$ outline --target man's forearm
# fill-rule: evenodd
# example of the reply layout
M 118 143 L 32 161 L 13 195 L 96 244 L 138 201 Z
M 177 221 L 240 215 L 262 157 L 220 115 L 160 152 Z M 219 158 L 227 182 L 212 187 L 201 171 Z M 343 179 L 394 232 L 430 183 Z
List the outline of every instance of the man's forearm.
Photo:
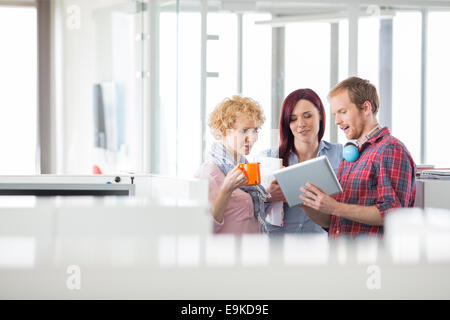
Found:
M 369 225 L 378 226 L 384 226 L 384 221 L 382 217 L 380 212 L 376 206 L 364 206 L 348 204 L 343 203 L 339 203 L 335 211 L 333 214 L 350 220 Z

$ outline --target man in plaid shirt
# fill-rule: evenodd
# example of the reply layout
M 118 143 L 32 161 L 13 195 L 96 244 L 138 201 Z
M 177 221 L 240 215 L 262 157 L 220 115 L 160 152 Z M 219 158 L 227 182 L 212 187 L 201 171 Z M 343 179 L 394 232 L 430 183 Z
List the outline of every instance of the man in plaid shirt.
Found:
M 305 203 L 301 206 L 314 222 L 327 229 L 331 238 L 335 238 L 344 235 L 355 236 L 365 234 L 383 236 L 384 216 L 389 209 L 400 207 L 413 207 L 415 198 L 415 182 L 416 166 L 410 154 L 404 145 L 397 139 L 391 135 L 387 127 L 381 128 L 376 118 L 379 106 L 378 94 L 375 87 L 366 80 L 351 76 L 334 87 L 329 94 L 329 98 L 336 125 L 342 129 L 348 139 L 358 140 L 359 158 L 352 162 L 345 160 L 341 162 L 337 176 L 343 189 L 342 193 L 332 196 L 328 195 L 314 185 L 308 184 L 300 189 L 306 196 L 299 196 Z

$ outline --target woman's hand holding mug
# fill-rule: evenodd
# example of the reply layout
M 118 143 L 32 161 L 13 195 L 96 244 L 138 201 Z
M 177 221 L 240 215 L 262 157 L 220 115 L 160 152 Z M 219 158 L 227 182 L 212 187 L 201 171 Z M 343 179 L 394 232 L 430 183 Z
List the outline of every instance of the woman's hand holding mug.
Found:
M 230 171 L 225 178 L 223 184 L 222 183 L 222 188 L 230 194 L 236 189 L 247 184 L 247 179 L 243 171 L 239 170 L 237 166 L 236 168 Z

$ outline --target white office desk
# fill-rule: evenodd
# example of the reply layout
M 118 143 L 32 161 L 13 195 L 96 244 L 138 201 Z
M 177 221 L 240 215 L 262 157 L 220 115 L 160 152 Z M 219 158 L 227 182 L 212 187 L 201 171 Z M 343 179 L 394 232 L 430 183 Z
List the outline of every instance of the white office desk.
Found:
M 287 263 L 276 260 L 243 265 L 242 258 L 230 265 L 208 263 L 204 256 L 205 252 L 201 250 L 197 261 L 179 251 L 171 264 L 166 256 L 165 264 L 159 265 L 152 262 L 162 254 L 160 247 L 156 253 L 151 243 L 155 239 L 137 238 L 119 238 L 112 239 L 90 239 L 80 245 L 79 253 L 70 242 L 61 242 L 60 247 L 52 252 L 60 257 L 41 251 L 35 259 L 40 262 L 33 266 L 25 266 L 12 268 L 0 267 L 0 299 L 7 299 L 450 299 L 450 263 L 433 263 L 423 262 L 411 264 L 395 264 L 381 258 L 374 263 L 357 263 L 353 261 L 347 261 L 342 264 L 330 261 L 323 263 Z M 71 290 L 67 283 L 74 274 L 69 270 L 74 267 L 79 268 L 80 290 Z M 374 270 L 379 270 L 381 288 L 376 289 L 367 285 Z M 186 237 L 172 243 L 181 250 L 184 240 L 194 240 Z M 199 241 L 200 247 L 205 247 L 206 241 Z M 351 255 L 347 252 L 347 260 Z
M 82 195 L 87 196 L 91 195 L 104 196 L 112 195 L 121 196 L 134 196 L 135 192 L 135 184 L 108 184 L 88 183 L 88 184 L 72 183 L 0 183 L 0 196 L 23 195 L 49 196 L 66 195 L 71 196 Z
M 0 203 L 0 299 L 296 299 L 331 298 L 335 299 L 450 298 L 450 238 L 448 212 L 438 212 L 428 216 L 419 210 L 403 212 L 389 221 L 385 242 L 375 239 L 341 240 L 329 242 L 327 236 L 299 237 L 295 236 L 269 240 L 265 235 L 248 235 L 241 237 L 211 235 L 211 219 L 207 207 L 197 203 L 174 200 L 154 202 L 150 199 L 86 198 L 67 198 L 43 199 L 27 196 L 18 203 L 16 198 Z M 376 290 L 367 285 L 374 270 L 380 270 L 381 288 Z M 80 289 L 69 289 L 74 267 L 79 269 Z M 438 237 L 427 238 L 431 234 Z
M 151 198 L 157 201 L 162 198 L 169 199 L 178 199 L 193 200 L 207 204 L 208 200 L 208 185 L 207 180 L 201 179 L 172 177 L 149 174 L 119 174 L 117 175 L 24 175 L 12 176 L 0 175 L 0 195 L 112 195 L 127 194 L 131 196 Z

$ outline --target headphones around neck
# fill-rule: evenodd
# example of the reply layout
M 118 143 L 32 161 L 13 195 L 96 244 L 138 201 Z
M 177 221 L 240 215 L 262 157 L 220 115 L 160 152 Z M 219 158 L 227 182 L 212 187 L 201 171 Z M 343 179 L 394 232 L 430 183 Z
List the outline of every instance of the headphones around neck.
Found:
M 359 153 L 360 147 L 357 139 L 354 140 L 350 140 L 344 145 L 343 152 L 343 157 L 346 161 L 351 162 L 356 161 L 359 157 Z M 374 132 L 379 132 L 377 131 L 381 130 L 381 126 L 378 123 L 377 126 L 373 129 L 365 136 L 367 141 L 370 139 Z

